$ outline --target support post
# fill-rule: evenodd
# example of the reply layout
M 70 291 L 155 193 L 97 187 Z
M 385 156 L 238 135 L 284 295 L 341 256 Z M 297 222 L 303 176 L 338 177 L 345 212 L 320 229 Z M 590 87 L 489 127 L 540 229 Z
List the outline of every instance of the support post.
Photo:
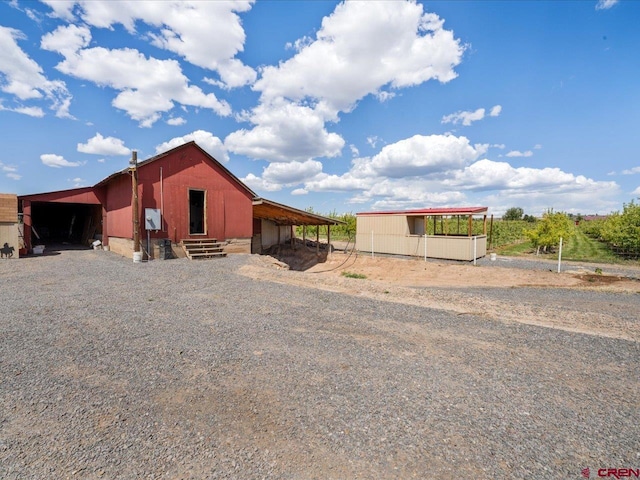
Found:
M 476 266 L 477 252 L 477 236 L 474 236 L 473 239 L 473 262 L 474 266 Z
M 22 210 L 23 216 L 23 235 L 25 247 L 28 253 L 32 248 L 32 209 L 31 200 L 23 200 Z
M 330 258 L 332 254 L 331 240 L 330 237 L 330 224 L 328 224 L 327 227 L 327 236 L 328 250 L 328 254 Z
M 371 257 L 374 258 L 374 233 L 372 229 L 371 234 Z
M 473 216 L 470 214 L 468 218 L 468 236 L 471 237 L 472 235 L 472 228 Z
M 132 213 L 134 253 L 140 252 L 140 240 L 138 194 L 138 185 L 137 162 L 137 151 L 133 150 L 132 153 L 132 157 L 130 163 L 131 164 L 130 169 L 132 181 Z
M 491 249 L 493 244 L 493 215 L 492 213 L 490 220 L 489 239 L 488 246 L 489 244 L 489 249 Z
M 427 259 L 427 235 L 425 232 L 424 237 L 424 260 L 426 263 Z
M 316 233 L 317 231 L 316 238 L 316 253 L 319 257 L 319 247 L 320 229 L 320 225 L 316 225 Z

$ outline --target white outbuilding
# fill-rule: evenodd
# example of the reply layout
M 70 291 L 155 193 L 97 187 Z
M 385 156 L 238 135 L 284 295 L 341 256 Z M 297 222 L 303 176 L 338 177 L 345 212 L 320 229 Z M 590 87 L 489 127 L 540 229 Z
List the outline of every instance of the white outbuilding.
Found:
M 365 212 L 357 213 L 356 249 L 362 252 L 416 256 L 420 257 L 471 261 L 485 256 L 487 251 L 487 217 L 488 207 L 457 207 L 453 208 L 429 208 L 416 210 Z

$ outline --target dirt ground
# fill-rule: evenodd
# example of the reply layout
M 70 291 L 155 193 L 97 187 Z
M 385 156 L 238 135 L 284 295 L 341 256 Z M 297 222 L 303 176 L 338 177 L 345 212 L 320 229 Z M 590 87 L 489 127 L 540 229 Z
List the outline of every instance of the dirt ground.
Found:
M 640 280 L 579 270 L 556 273 L 551 263 L 549 270 L 526 270 L 518 268 L 475 266 L 471 264 L 458 264 L 402 258 L 348 254 L 338 251 L 329 256 L 321 253 L 320 263 L 314 262 L 316 252 L 308 248 L 304 251 L 279 251 L 277 257 L 257 256 L 252 263 L 242 268 L 241 273 L 251 277 L 394 302 L 417 305 L 465 314 L 484 316 L 497 321 L 516 322 L 627 340 L 640 341 L 640 323 L 622 320 L 613 307 L 600 307 L 594 297 L 594 306 L 572 305 L 568 302 L 524 300 L 514 291 L 513 301 L 506 302 L 491 295 L 478 293 L 477 289 L 516 289 L 526 287 L 587 290 L 635 295 L 640 294 Z M 367 278 L 347 278 L 344 273 L 362 275 Z

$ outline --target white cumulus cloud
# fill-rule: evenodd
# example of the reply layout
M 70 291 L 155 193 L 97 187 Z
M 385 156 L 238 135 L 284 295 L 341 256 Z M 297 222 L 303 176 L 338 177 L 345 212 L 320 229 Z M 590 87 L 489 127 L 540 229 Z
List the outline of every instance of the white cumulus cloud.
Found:
M 456 124 L 461 124 L 464 126 L 470 126 L 473 122 L 481 120 L 485 118 L 486 112 L 485 108 L 479 108 L 474 111 L 460 111 L 443 117 L 441 123 L 445 124 L 449 123 Z M 492 107 L 488 115 L 492 117 L 496 117 L 500 115 L 502 109 L 501 105 L 497 105 Z
M 123 140 L 112 137 L 103 137 L 100 133 L 96 133 L 96 135 L 88 140 L 85 144 L 79 143 L 77 145 L 77 151 L 90 154 L 113 156 L 120 155 L 129 155 L 131 151 L 130 149 L 124 146 Z
M 447 115 L 443 117 L 441 123 L 445 124 L 450 123 L 457 124 L 461 123 L 462 125 L 467 126 L 471 125 L 475 121 L 482 120 L 485 115 L 485 108 L 480 108 L 474 111 L 462 111 Z
M 251 173 L 250 172 L 247 176 L 241 179 L 243 183 L 250 187 L 253 191 L 266 191 L 271 192 L 278 191 L 282 189 L 282 185 L 278 183 L 273 183 L 266 180 Z
M 529 150 L 523 152 L 521 151 L 514 150 L 509 152 L 504 156 L 509 157 L 529 157 L 533 156 L 533 151 Z
M 54 154 L 42 154 L 40 157 L 43 164 L 47 166 L 55 168 L 68 167 L 77 167 L 83 164 L 80 162 L 71 162 L 67 160 L 62 156 Z
M 447 82 L 458 76 L 453 69 L 461 62 L 464 48 L 451 32 L 443 28 L 443 22 L 437 15 L 424 13 L 422 5 L 412 2 L 396 1 L 392 2 L 345 2 L 338 5 L 332 14 L 324 18 L 314 41 L 305 43 L 294 57 L 276 66 L 266 67 L 254 87 L 267 99 L 282 97 L 296 101 L 308 98 L 325 102 L 330 112 L 349 111 L 356 101 L 369 94 L 376 94 L 385 85 L 396 88 L 418 85 L 432 79 Z
M 304 162 L 271 163 L 264 169 L 262 177 L 267 181 L 280 184 L 286 186 L 299 184 L 309 180 L 315 177 L 322 172 L 322 163 L 317 161 L 308 160 Z
M 23 177 L 21 175 L 17 173 L 17 169 L 15 166 L 11 165 L 7 165 L 1 162 L 0 163 L 0 171 L 5 172 L 5 176 L 13 180 L 19 180 Z
M 357 170 L 368 175 L 368 172 L 387 177 L 400 177 L 422 175 L 459 168 L 478 157 L 478 151 L 470 145 L 467 137 L 458 137 L 451 135 L 432 135 L 428 136 L 416 135 L 410 138 L 383 147 L 380 153 L 369 159 L 356 160 L 354 164 Z
M 172 110 L 176 103 L 209 109 L 222 116 L 231 115 L 231 109 L 228 103 L 220 100 L 212 93 L 204 93 L 198 86 L 190 85 L 177 60 L 162 60 L 147 56 L 134 49 L 126 48 L 110 50 L 102 47 L 82 48 L 90 42 L 90 35 L 89 31 L 70 27 L 60 28 L 43 38 L 42 48 L 58 52 L 66 58 L 55 67 L 61 72 L 78 78 L 91 81 L 100 86 L 107 86 L 120 92 L 114 99 L 112 103 L 115 107 L 123 110 L 143 127 L 149 127 L 159 119 L 162 113 Z
M 228 152 L 221 140 L 210 132 L 202 130 L 198 130 L 180 137 L 175 137 L 168 141 L 156 146 L 156 153 L 161 153 L 194 140 L 202 149 L 203 149 L 221 163 L 227 162 L 229 158 Z
M 186 123 L 186 120 L 182 117 L 172 117 L 166 121 L 167 124 L 173 126 L 178 126 L 182 125 Z
M 611 8 L 616 5 L 619 1 L 620 0 L 598 0 L 598 1 L 595 8 L 597 10 L 606 10 Z
M 341 136 L 327 131 L 322 117 L 311 107 L 297 105 L 281 100 L 277 105 L 259 106 L 254 109 L 248 119 L 257 126 L 250 130 L 241 129 L 228 135 L 225 139 L 225 144 L 227 148 L 235 153 L 245 155 L 255 159 L 263 159 L 276 162 L 297 161 L 304 161 L 316 157 L 334 157 L 340 154 L 345 142 Z
M 0 90 L 12 95 L 22 101 L 33 101 L 46 100 L 57 117 L 70 118 L 69 109 L 72 96 L 68 91 L 64 82 L 59 80 L 50 80 L 45 77 L 42 67 L 25 53 L 18 44 L 18 40 L 25 39 L 24 35 L 18 30 L 6 27 L 0 25 Z M 21 106 L 11 110 L 32 116 L 42 116 L 42 110 L 38 107 Z
M 339 135 L 328 131 L 324 123 L 339 121 L 339 112 L 351 112 L 362 98 L 372 94 L 382 101 L 389 101 L 395 94 L 394 90 L 436 80 L 443 83 L 453 80 L 457 75 L 454 69 L 461 61 L 465 49 L 451 31 L 443 28 L 443 22 L 437 15 L 425 13 L 422 5 L 411 1 L 388 2 L 346 2 L 338 4 L 333 13 L 323 19 L 321 26 L 314 38 L 307 37 L 293 44 L 297 52 L 293 57 L 274 66 L 263 67 L 260 78 L 252 88 L 260 93 L 260 104 L 242 117 L 253 124 L 250 130 L 243 129 L 229 135 L 225 140 L 227 147 L 234 152 L 255 158 L 278 162 L 291 161 L 305 161 L 313 158 L 338 156 L 345 143 Z
M 236 58 L 237 54 L 243 51 L 246 37 L 239 14 L 251 9 L 253 1 L 237 0 L 232 2 L 212 1 L 161 1 L 155 0 L 124 2 L 115 2 L 111 0 L 88 0 L 64 2 L 46 0 L 45 3 L 52 7 L 54 15 L 69 21 L 81 18 L 88 26 L 112 29 L 115 24 L 122 24 L 131 35 L 136 34 L 136 22 L 142 22 L 151 28 L 142 38 L 150 41 L 154 46 L 176 53 L 192 64 L 217 72 L 224 86 L 229 88 L 241 86 L 255 82 L 256 72 Z

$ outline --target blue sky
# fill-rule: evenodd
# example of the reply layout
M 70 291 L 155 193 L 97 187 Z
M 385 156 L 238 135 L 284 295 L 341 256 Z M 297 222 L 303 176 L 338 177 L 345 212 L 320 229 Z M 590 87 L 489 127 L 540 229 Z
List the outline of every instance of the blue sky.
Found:
M 133 149 L 141 160 L 193 139 L 261 196 L 300 208 L 312 207 L 321 213 L 451 206 L 488 206 L 496 216 L 515 205 L 536 216 L 550 208 L 573 213 L 610 213 L 640 195 L 640 157 L 636 143 L 640 127 L 640 2 L 631 0 L 525 1 L 263 1 L 30 1 L 0 2 L 0 191 L 27 194 L 92 185 L 127 165 Z

